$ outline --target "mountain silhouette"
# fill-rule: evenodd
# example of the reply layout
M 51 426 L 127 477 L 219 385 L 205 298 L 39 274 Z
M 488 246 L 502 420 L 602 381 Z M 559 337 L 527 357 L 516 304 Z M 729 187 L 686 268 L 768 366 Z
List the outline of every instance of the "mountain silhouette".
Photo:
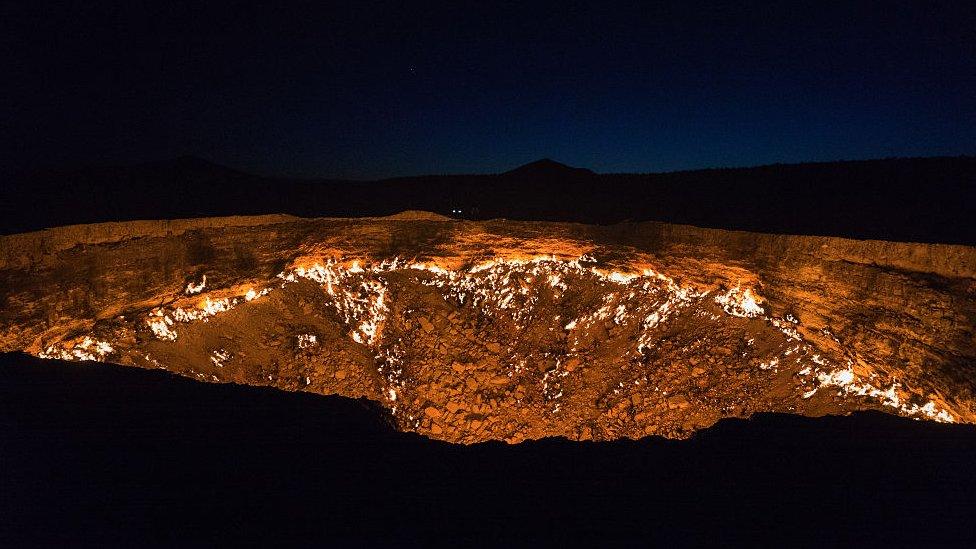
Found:
M 561 177 L 596 176 L 596 174 L 589 169 L 572 167 L 562 163 L 547 158 L 543 158 L 518 167 L 502 174 L 506 176 L 533 177 L 542 177 L 546 178 Z
M 714 228 L 785 234 L 800 234 L 897 241 L 976 244 L 976 223 L 972 222 L 971 206 L 976 200 L 976 156 L 886 159 L 774 165 L 644 174 L 604 174 L 543 158 L 500 174 L 429 175 L 367 181 L 286 178 L 253 175 L 200 158 L 187 156 L 175 159 L 131 166 L 93 167 L 36 173 L 5 180 L 0 209 L 0 235 L 62 225 L 111 221 L 283 213 L 306 217 L 349 217 L 390 215 L 406 210 L 419 210 L 476 220 L 505 219 L 611 224 L 627 221 L 656 221 Z

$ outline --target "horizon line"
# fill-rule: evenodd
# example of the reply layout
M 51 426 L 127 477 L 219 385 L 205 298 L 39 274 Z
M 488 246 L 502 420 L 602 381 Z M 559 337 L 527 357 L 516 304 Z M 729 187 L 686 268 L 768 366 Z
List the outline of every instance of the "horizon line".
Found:
M 319 180 L 361 182 L 376 182 L 403 179 L 430 177 L 498 177 L 517 171 L 522 168 L 543 162 L 549 162 L 557 165 L 569 172 L 589 172 L 589 176 L 637 176 L 660 175 L 713 171 L 762 169 L 771 167 L 866 163 L 872 162 L 951 159 L 964 160 L 976 160 L 976 153 L 968 154 L 917 156 L 890 156 L 854 159 L 820 160 L 808 160 L 792 162 L 773 162 L 759 164 L 712 166 L 655 171 L 630 171 L 600 172 L 585 166 L 576 166 L 546 157 L 540 158 L 520 164 L 504 171 L 488 172 L 439 172 L 369 178 L 349 178 L 329 176 L 295 176 L 276 174 L 236 167 L 228 163 L 213 160 L 202 155 L 186 154 L 158 159 L 128 163 L 76 163 L 50 167 L 13 169 L 13 173 L 26 176 L 93 169 L 128 169 L 144 167 L 175 165 L 182 161 L 195 161 L 218 168 L 258 178 L 314 181 Z

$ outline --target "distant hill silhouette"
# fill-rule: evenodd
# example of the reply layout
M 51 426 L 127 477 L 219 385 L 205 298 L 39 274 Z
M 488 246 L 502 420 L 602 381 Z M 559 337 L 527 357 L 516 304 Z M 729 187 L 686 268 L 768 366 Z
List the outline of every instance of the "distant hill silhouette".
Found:
M 577 168 L 566 165 L 547 158 L 544 158 L 518 167 L 512 170 L 505 172 L 502 175 L 514 177 L 543 177 L 547 178 L 562 177 L 596 177 L 595 172 L 585 168 Z
M 976 226 L 972 204 L 976 203 L 976 158 L 967 156 L 812 163 L 645 174 L 600 174 L 545 159 L 494 175 L 436 175 L 368 181 L 308 180 L 255 176 L 193 157 L 126 167 L 92 167 L 32 174 L 5 181 L 0 208 L 0 231 L 6 234 L 68 224 L 118 220 L 282 213 L 304 216 L 342 216 L 387 215 L 406 210 L 422 210 L 471 219 L 501 218 L 601 223 L 653 220 L 710 227 L 777 233 L 823 235 L 905 241 L 976 244 Z

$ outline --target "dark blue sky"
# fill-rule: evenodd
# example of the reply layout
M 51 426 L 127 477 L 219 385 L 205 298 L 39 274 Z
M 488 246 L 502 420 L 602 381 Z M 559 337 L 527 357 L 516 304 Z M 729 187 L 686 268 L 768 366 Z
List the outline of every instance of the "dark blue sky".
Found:
M 283 7 L 270 1 L 257 8 L 248 3 L 157 3 L 51 2 L 49 7 L 15 1 L 0 8 L 3 72 L 2 161 L 9 166 L 33 167 L 83 163 L 130 163 L 191 154 L 260 173 L 363 178 L 428 173 L 495 172 L 545 156 L 604 172 L 642 172 L 786 162 L 976 153 L 976 2 L 771 3 L 556 3 L 550 6 L 515 3 L 489 9 L 482 2 L 464 5 L 303 2 Z

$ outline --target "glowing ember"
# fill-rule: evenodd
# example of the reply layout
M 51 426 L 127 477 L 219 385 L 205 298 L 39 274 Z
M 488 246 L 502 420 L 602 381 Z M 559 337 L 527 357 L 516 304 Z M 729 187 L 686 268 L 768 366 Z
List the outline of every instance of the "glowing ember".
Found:
M 186 287 L 185 291 L 187 295 L 191 295 L 196 294 L 202 292 L 206 285 L 206 275 L 204 274 L 200 283 L 195 285 L 193 283 L 189 283 Z
M 107 342 L 96 340 L 89 336 L 85 336 L 81 339 L 73 343 L 54 345 L 48 346 L 45 350 L 38 354 L 39 358 L 55 359 L 75 361 L 103 361 L 108 357 L 115 352 L 114 348 Z
M 735 316 L 747 318 L 751 318 L 764 315 L 765 311 L 759 303 L 758 298 L 749 288 L 742 289 L 737 286 L 724 293 L 715 297 L 715 302 L 721 306 L 726 313 Z

